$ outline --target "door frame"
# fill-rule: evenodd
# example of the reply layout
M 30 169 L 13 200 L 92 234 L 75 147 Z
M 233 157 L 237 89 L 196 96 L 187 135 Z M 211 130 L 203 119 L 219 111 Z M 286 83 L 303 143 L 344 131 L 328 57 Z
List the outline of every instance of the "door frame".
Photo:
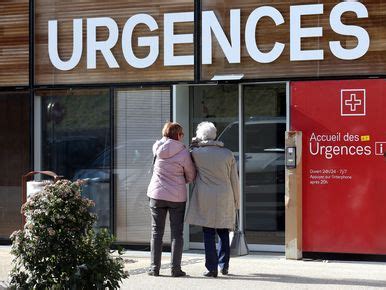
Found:
M 183 126 L 187 128 L 191 126 L 190 121 L 189 92 L 190 87 L 199 86 L 212 86 L 220 84 L 208 83 L 210 84 L 189 84 L 173 85 L 173 100 L 172 102 L 173 120 L 180 123 Z M 290 81 L 273 81 L 271 82 L 242 82 L 238 83 L 238 102 L 239 140 L 239 144 L 243 145 L 244 125 L 244 101 L 243 92 L 244 86 L 249 85 L 282 84 L 286 84 L 286 130 L 289 131 L 290 117 L 289 103 L 290 101 Z M 239 166 L 240 188 L 241 197 L 240 198 L 240 227 L 243 231 L 245 230 L 244 209 L 244 152 L 244 146 L 239 146 Z M 285 245 L 257 244 L 248 244 L 249 249 L 250 251 L 273 252 L 285 252 Z M 189 235 L 189 225 L 184 224 L 184 250 L 193 249 L 204 249 L 204 244 L 197 242 L 190 242 Z M 189 143 L 189 136 L 185 136 L 184 143 Z
M 245 231 L 245 215 L 244 196 L 245 192 L 244 188 L 245 180 L 244 168 L 245 162 L 244 155 L 244 113 L 244 86 L 254 85 L 279 84 L 286 84 L 286 130 L 289 131 L 290 111 L 289 107 L 290 97 L 289 95 L 290 91 L 290 83 L 287 81 L 278 81 L 276 82 L 251 82 L 239 83 L 239 92 L 238 96 L 239 100 L 239 145 L 239 167 L 240 189 L 240 195 L 241 193 L 240 202 L 240 227 L 244 233 Z M 285 252 L 285 245 L 261 244 L 252 244 L 248 243 L 249 250 L 253 251 L 266 252 Z

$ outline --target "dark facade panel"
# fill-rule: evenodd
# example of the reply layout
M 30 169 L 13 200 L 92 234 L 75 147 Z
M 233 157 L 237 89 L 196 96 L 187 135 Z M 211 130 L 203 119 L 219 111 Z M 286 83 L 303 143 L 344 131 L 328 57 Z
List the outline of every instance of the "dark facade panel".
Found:
M 22 203 L 22 198 L 21 177 L 28 172 L 30 159 L 30 139 L 29 132 L 30 128 L 29 99 L 29 91 L 21 92 L 0 92 L 0 99 L 0 172 L 0 239 L 7 239 L 13 231 L 20 229 L 22 226 L 22 216 L 20 212 Z

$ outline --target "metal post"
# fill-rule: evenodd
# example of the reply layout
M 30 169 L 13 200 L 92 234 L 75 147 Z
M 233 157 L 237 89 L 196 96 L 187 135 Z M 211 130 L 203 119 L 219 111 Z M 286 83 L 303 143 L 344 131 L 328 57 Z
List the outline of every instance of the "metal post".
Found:
M 240 230 L 244 232 L 245 228 L 244 227 L 244 223 L 245 219 L 244 210 L 244 144 L 243 140 L 244 132 L 244 115 L 243 92 L 243 85 L 239 83 L 239 94 L 238 98 L 239 104 L 239 168 L 240 190 Z
M 109 192 L 110 196 L 110 208 L 109 206 L 110 214 L 110 221 L 109 225 L 110 229 L 110 232 L 116 235 L 116 231 L 115 212 L 116 208 L 115 203 L 115 176 L 116 178 L 115 169 L 115 163 L 116 165 L 115 158 L 115 90 L 110 86 L 109 93 L 109 97 L 110 117 L 109 121 L 110 129 L 110 149 L 111 147 L 110 154 L 111 154 L 110 159 L 110 188 Z
M 201 4 L 201 0 L 198 0 L 194 1 L 194 77 L 195 83 L 199 83 L 201 79 L 201 8 L 202 10 Z
M 172 90 L 172 100 L 173 106 L 172 111 L 173 121 L 180 123 L 184 129 L 185 127 L 185 134 L 183 142 L 186 144 L 189 144 L 190 138 L 188 132 L 190 132 L 189 127 L 189 86 L 177 85 L 173 85 Z M 190 246 L 190 229 L 189 225 L 185 223 L 184 228 L 183 235 L 184 241 L 183 250 L 189 250 Z M 189 185 L 187 185 L 187 189 L 189 193 Z M 188 200 L 187 206 L 188 208 L 189 198 Z
M 302 131 L 286 131 L 285 144 L 286 148 L 291 147 L 296 147 L 296 168 L 286 168 L 285 173 L 285 254 L 287 259 L 302 259 Z

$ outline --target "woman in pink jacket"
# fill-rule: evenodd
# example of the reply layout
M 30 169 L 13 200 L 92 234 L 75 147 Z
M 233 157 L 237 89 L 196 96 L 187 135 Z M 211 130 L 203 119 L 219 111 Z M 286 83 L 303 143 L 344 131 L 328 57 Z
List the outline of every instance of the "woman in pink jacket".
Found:
M 185 272 L 181 270 L 181 262 L 183 246 L 183 228 L 185 209 L 187 194 L 186 184 L 191 182 L 195 179 L 196 171 L 189 152 L 186 148 L 182 141 L 184 135 L 182 127 L 177 123 L 168 122 L 164 126 L 162 132 L 163 138 L 155 142 L 153 146 L 153 152 L 155 159 L 153 174 L 147 191 L 147 195 L 150 199 L 150 207 L 152 218 L 151 253 L 151 266 L 148 274 L 152 276 L 159 276 L 159 272 L 161 264 L 162 245 L 166 216 L 169 211 L 171 232 L 171 275 L 174 277 L 186 276 Z

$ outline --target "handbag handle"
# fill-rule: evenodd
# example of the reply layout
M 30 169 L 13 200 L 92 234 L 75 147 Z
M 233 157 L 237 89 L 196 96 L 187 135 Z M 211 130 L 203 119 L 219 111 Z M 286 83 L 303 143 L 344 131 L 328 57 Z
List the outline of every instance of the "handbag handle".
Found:
M 238 230 L 236 231 L 240 230 L 240 216 L 239 211 L 240 210 L 236 209 L 236 216 L 235 214 L 236 218 L 235 225 L 235 230 Z
M 148 171 L 148 174 L 152 174 L 154 170 L 155 160 L 156 162 L 157 155 L 154 155 L 153 158 L 151 166 Z
M 32 171 L 22 176 L 22 182 L 27 181 L 27 178 L 36 174 L 41 174 L 46 175 L 52 177 L 53 177 L 55 182 L 60 178 L 57 174 L 51 171 Z

